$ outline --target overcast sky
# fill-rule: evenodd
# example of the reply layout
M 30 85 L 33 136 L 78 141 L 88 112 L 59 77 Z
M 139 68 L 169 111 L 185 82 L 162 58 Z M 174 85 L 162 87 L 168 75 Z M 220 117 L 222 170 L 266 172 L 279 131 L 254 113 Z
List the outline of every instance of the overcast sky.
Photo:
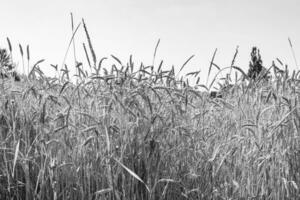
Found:
M 174 65 L 177 71 L 189 56 L 195 54 L 193 60 L 187 65 L 185 72 L 201 69 L 204 82 L 209 64 L 215 48 L 218 48 L 215 63 L 222 67 L 230 66 L 237 44 L 239 48 L 239 53 L 236 64 L 247 71 L 252 46 L 258 46 L 261 51 L 263 63 L 266 67 L 270 66 L 273 60 L 278 57 L 292 69 L 297 69 L 288 42 L 288 36 L 292 40 L 297 59 L 300 63 L 300 1 L 296 0 L 249 0 L 245 1 L 241 0 L 150 0 L 50 0 L 12 0 L 6 1 L 0 0 L 1 6 L 0 17 L 1 21 L 0 42 L 0 47 L 7 47 L 6 37 L 9 37 L 12 42 L 15 60 L 19 55 L 18 43 L 22 44 L 24 49 L 28 43 L 30 46 L 32 63 L 40 59 L 47 59 L 41 67 L 44 71 L 49 72 L 49 63 L 61 65 L 71 36 L 70 12 L 73 12 L 76 25 L 84 18 L 86 23 L 98 58 L 113 54 L 126 63 L 131 53 L 137 62 L 143 61 L 146 65 L 152 63 L 152 58 L 156 42 L 160 37 L 161 41 L 157 54 L 156 63 L 163 59 L 166 69 Z M 75 38 L 78 57 L 83 55 L 82 42 L 86 42 L 82 26 Z M 73 65 L 73 56 L 71 51 L 67 60 L 69 65 Z

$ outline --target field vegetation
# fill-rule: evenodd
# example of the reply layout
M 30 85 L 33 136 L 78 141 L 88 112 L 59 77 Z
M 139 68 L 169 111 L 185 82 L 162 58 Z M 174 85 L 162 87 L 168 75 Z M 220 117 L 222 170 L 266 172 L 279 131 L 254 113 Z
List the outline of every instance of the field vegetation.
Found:
M 254 47 L 249 58 L 251 62 L 249 72 L 245 72 L 235 64 L 238 48 L 230 67 L 222 69 L 214 62 L 215 53 L 209 67 L 209 77 L 213 68 L 219 71 L 212 81 L 202 85 L 198 71 L 179 76 L 182 69 L 187 66 L 191 56 L 181 67 L 177 74 L 173 68 L 167 70 L 162 61 L 154 66 L 154 62 L 159 42 L 156 46 L 153 58 L 153 65 L 135 64 L 132 55 L 125 64 L 115 56 L 110 57 L 116 62 L 109 68 L 102 67 L 108 58 L 97 59 L 86 25 L 83 20 L 73 31 L 68 50 L 72 48 L 73 39 L 82 24 L 87 37 L 87 44 L 83 45 L 87 62 L 87 66 L 75 59 L 76 75 L 72 76 L 67 65 L 51 65 L 57 74 L 54 78 L 46 76 L 40 68 L 44 60 L 40 60 L 31 65 L 29 45 L 24 52 L 21 44 L 18 49 L 13 49 L 8 39 L 8 50 L 1 49 L 1 72 L 0 89 L 0 199 L 6 200 L 15 199 L 38 199 L 42 200 L 83 199 L 135 200 L 220 199 L 300 199 L 300 76 L 299 71 L 292 71 L 277 58 L 269 68 L 263 68 L 259 51 Z M 23 72 L 27 66 L 29 74 L 20 76 L 20 81 L 14 79 L 9 72 L 14 68 L 10 53 L 16 50 L 21 51 Z M 218 97 L 211 97 L 210 93 L 215 87 L 223 94 Z

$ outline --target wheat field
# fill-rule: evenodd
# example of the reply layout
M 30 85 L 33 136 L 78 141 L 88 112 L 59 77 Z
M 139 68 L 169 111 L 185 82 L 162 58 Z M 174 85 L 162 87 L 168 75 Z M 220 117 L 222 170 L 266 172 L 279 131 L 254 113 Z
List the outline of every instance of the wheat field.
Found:
M 27 75 L 22 75 L 20 82 L 8 77 L 0 80 L 0 200 L 22 199 L 61 200 L 67 199 L 114 200 L 233 199 L 300 199 L 300 138 L 300 78 L 299 71 L 291 71 L 278 59 L 266 72 L 272 72 L 272 78 L 267 79 L 262 76 L 251 80 L 245 71 L 234 65 L 234 57 L 229 75 L 236 75 L 235 80 L 231 80 L 231 76 L 222 77 L 204 85 L 200 83 L 199 72 L 191 72 L 182 78 L 178 76 L 174 69 L 166 69 L 162 62 L 155 66 L 134 63 L 132 56 L 124 63 L 116 57 L 97 59 L 85 22 L 81 21 L 87 38 L 87 44 L 83 45 L 87 62 L 87 66 L 77 60 L 75 66 L 67 66 L 64 62 L 61 69 L 56 65 L 52 65 L 57 75 L 53 77 L 47 77 L 40 68 L 44 60 L 40 60 L 31 66 L 29 46 L 23 52 L 23 46 L 19 46 L 23 70 L 29 69 Z M 209 92 L 222 81 L 223 85 L 232 85 L 218 98 L 211 98 Z M 109 69 L 102 66 L 106 59 L 112 59 L 115 63 Z M 74 31 L 68 47 L 71 49 L 78 27 Z M 76 69 L 76 74 L 72 77 L 67 67 Z M 219 68 L 212 59 L 210 68 Z M 8 39 L 8 54 L 13 50 Z M 181 67 L 179 72 L 187 65 L 192 56 Z M 155 58 L 158 42 L 153 57 Z

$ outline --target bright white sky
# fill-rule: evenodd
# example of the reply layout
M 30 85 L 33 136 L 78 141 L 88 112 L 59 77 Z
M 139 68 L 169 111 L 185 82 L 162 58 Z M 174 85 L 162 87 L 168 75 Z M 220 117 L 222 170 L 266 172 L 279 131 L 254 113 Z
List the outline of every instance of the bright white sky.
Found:
M 161 42 L 157 53 L 156 64 L 163 58 L 165 68 L 169 68 L 174 64 L 177 71 L 189 56 L 196 55 L 186 67 L 184 72 L 189 72 L 201 69 L 202 82 L 206 81 L 208 67 L 215 48 L 219 48 L 214 62 L 222 67 L 229 66 L 235 51 L 236 46 L 239 45 L 239 53 L 236 64 L 247 71 L 252 45 L 260 48 L 264 66 L 269 67 L 274 59 L 279 58 L 293 69 L 297 69 L 288 42 L 288 36 L 292 40 L 297 59 L 300 63 L 300 1 L 296 0 L 205 0 L 114 0 L 14 0 L 0 0 L 1 6 L 0 17 L 1 21 L 0 42 L 0 47 L 7 47 L 6 37 L 9 37 L 13 45 L 14 56 L 15 60 L 20 56 L 18 44 L 22 44 L 25 51 L 26 44 L 30 45 L 32 64 L 41 59 L 46 59 L 45 63 L 41 65 L 42 69 L 49 74 L 52 69 L 49 64 L 61 64 L 71 36 L 70 13 L 72 11 L 77 25 L 84 18 L 88 28 L 97 57 L 100 58 L 112 54 L 120 58 L 123 63 L 127 63 L 130 53 L 138 63 L 142 61 L 146 64 L 151 64 L 156 41 L 160 38 Z M 75 38 L 78 57 L 84 54 L 81 42 L 86 42 L 82 26 Z M 69 66 L 73 65 L 73 55 L 71 50 L 67 61 Z M 21 62 L 19 62 L 19 71 L 22 71 Z

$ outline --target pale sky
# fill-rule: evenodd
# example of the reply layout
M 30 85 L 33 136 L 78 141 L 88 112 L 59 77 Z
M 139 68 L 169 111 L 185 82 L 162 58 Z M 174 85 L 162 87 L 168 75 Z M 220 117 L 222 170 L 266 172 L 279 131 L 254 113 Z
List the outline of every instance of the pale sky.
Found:
M 289 36 L 292 41 L 298 62 L 300 62 L 300 1 L 296 0 L 246 0 L 147 0 L 84 0 L 54 0 L 50 1 L 36 0 L 0 0 L 1 6 L 0 17 L 1 21 L 0 42 L 0 47 L 7 47 L 6 37 L 9 37 L 12 42 L 15 60 L 20 57 L 18 43 L 22 43 L 24 50 L 28 43 L 30 48 L 32 63 L 42 59 L 47 59 L 41 67 L 45 73 L 50 74 L 50 63 L 61 65 L 71 36 L 70 13 L 72 11 L 77 25 L 83 17 L 87 25 L 96 54 L 98 59 L 105 56 L 115 55 L 125 64 L 132 53 L 135 62 L 143 62 L 147 65 L 152 64 L 153 53 L 157 40 L 161 39 L 156 59 L 157 66 L 163 58 L 165 69 L 170 68 L 173 64 L 178 71 L 181 66 L 191 55 L 196 55 L 186 67 L 184 73 L 201 69 L 201 82 L 205 82 L 210 61 L 215 48 L 219 48 L 214 62 L 222 67 L 230 66 L 237 44 L 239 48 L 239 54 L 235 64 L 247 71 L 252 45 L 260 48 L 264 66 L 269 67 L 274 59 L 279 58 L 292 69 L 296 69 L 296 67 L 288 41 Z M 82 26 L 75 38 L 78 57 L 84 56 L 82 42 L 86 42 Z M 71 50 L 67 61 L 69 66 L 73 65 L 73 55 Z M 19 60 L 19 71 L 21 71 L 21 63 Z

